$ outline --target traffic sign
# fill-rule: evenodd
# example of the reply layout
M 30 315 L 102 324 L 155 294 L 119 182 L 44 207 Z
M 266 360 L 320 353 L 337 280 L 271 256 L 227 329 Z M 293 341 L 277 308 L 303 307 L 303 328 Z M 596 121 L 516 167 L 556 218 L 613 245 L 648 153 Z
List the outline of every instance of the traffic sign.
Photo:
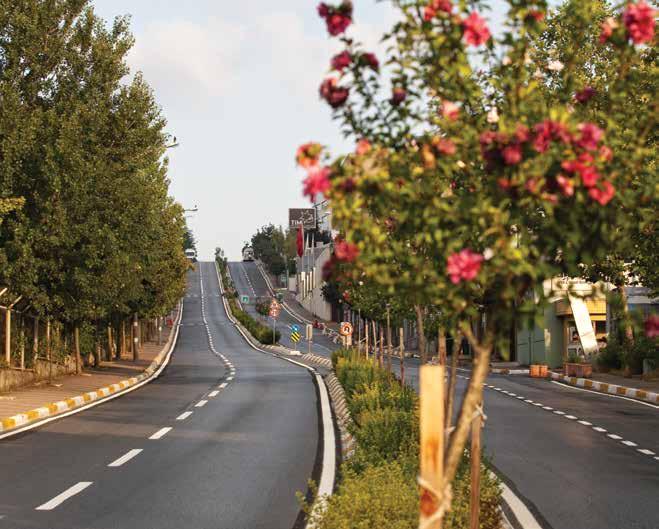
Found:
M 301 336 L 299 327 L 297 325 L 293 325 L 290 327 L 291 331 L 291 341 L 296 344 L 301 340 Z
M 340 326 L 340 334 L 343 336 L 351 336 L 353 333 L 353 327 L 351 323 L 347 322 L 342 322 Z
M 250 303 L 249 302 L 249 296 L 245 295 L 241 295 L 241 303 L 246 304 Z
M 273 299 L 270 304 L 269 311 L 269 316 L 274 319 L 278 318 L 281 309 L 279 304 L 278 304 L 276 300 Z
M 313 338 L 313 325 L 311 324 L 307 324 L 306 327 L 306 339 L 307 341 L 311 341 Z

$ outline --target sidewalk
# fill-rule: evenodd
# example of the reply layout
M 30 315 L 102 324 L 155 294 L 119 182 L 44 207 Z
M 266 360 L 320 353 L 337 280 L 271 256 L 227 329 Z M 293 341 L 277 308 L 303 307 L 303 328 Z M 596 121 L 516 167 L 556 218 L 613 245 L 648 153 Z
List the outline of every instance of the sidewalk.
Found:
M 592 379 L 588 379 L 564 376 L 563 372 L 551 371 L 551 379 L 567 384 L 578 387 L 604 393 L 627 397 L 648 402 L 655 404 L 659 404 L 659 380 L 644 381 L 639 378 L 628 378 L 607 373 L 594 373 Z
M 80 375 L 72 375 L 55 378 L 51 382 L 43 381 L 0 395 L 0 432 L 5 432 L 38 420 L 60 414 L 131 387 L 152 375 L 161 364 L 171 344 L 177 325 L 176 321 L 171 327 L 163 327 L 162 346 L 155 343 L 144 343 L 139 362 L 134 362 L 128 357 L 109 362 L 102 362 L 98 369 L 88 368 Z

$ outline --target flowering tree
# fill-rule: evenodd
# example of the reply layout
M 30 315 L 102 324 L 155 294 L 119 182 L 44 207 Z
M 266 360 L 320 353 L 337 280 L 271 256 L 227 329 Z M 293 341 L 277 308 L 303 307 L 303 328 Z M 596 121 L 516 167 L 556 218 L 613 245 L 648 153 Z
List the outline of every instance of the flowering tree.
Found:
M 485 1 L 395 0 L 401 19 L 385 36 L 391 46 L 388 58 L 380 62 L 346 34 L 354 13 L 348 0 L 336 6 L 321 4 L 318 12 L 326 20 L 330 35 L 339 36 L 346 49 L 331 60 L 331 75 L 322 82 L 319 95 L 332 107 L 334 116 L 358 143 L 354 154 L 326 166 L 318 154 L 305 183 L 306 194 L 322 193 L 331 201 L 334 221 L 350 251 L 336 257 L 349 263 L 354 278 L 365 277 L 390 293 L 411 299 L 414 306 L 438 306 L 467 336 L 475 352 L 473 373 L 447 453 L 445 483 L 448 492 L 464 447 L 494 345 L 505 340 L 514 321 L 538 314 L 545 296 L 543 281 L 558 276 L 580 276 L 584 269 L 627 247 L 629 234 L 638 228 L 637 209 L 653 203 L 657 187 L 656 173 L 645 166 L 652 153 L 657 111 L 631 117 L 629 101 L 643 93 L 638 83 L 648 72 L 648 55 L 653 56 L 655 12 L 644 0 L 621 5 L 608 17 L 597 0 L 572 1 L 558 17 L 570 17 L 598 33 L 597 49 L 606 62 L 593 67 L 576 49 L 581 33 L 547 34 L 547 2 L 540 0 L 511 0 L 502 34 L 494 39 L 484 16 Z M 428 500 L 441 507 L 449 495 Z M 589 21 L 583 13 L 596 13 Z M 602 106 L 589 105 L 591 98 Z

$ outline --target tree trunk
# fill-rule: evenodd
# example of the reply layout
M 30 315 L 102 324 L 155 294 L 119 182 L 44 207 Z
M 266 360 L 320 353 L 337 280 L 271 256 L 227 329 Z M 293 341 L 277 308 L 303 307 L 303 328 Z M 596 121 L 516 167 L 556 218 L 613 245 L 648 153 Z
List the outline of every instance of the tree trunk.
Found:
M 447 358 L 446 335 L 444 327 L 440 325 L 438 329 L 438 360 L 440 365 L 446 365 Z
M 446 430 L 449 431 L 452 425 L 453 415 L 453 407 L 455 399 L 457 371 L 459 356 L 462 346 L 462 334 L 458 332 L 455 338 L 455 343 L 452 354 L 449 386 L 447 393 L 446 412 Z
M 416 314 L 417 324 L 417 330 L 419 351 L 422 365 L 427 362 L 426 339 L 424 332 L 424 314 L 423 308 L 419 305 L 415 305 L 414 308 Z
M 139 316 L 135 313 L 133 317 L 132 334 L 132 360 L 136 363 L 139 359 L 139 342 L 140 338 L 139 337 L 140 327 L 138 317 Z
M 481 458 L 481 443 L 482 417 L 479 415 L 474 418 L 472 426 L 470 459 L 471 469 L 471 480 L 470 484 L 471 488 L 470 513 L 470 529 L 479 529 L 480 499 Z
M 126 339 L 126 327 L 124 318 L 123 320 L 122 318 L 120 326 L 120 341 L 119 358 L 127 354 Z
M 392 370 L 392 337 L 390 321 L 390 311 L 387 307 L 387 369 L 390 374 Z
M 634 339 L 633 330 L 629 317 L 628 298 L 625 285 L 623 284 L 616 285 L 620 295 L 623 308 L 624 320 L 624 329 L 625 337 L 631 345 L 634 343 Z
M 74 350 L 75 360 L 76 374 L 82 373 L 82 367 L 80 353 L 80 349 L 79 328 L 77 323 L 74 328 Z

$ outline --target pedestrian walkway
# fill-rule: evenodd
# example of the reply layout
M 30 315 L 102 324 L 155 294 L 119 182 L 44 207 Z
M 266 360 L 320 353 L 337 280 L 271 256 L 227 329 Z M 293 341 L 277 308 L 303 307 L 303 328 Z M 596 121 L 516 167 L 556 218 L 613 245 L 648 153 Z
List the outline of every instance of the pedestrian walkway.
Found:
M 117 384 L 140 375 L 146 371 L 167 345 L 174 330 L 174 326 L 164 326 L 161 346 L 150 342 L 143 344 L 143 350 L 137 363 L 127 356 L 118 360 L 101 362 L 100 368 L 88 368 L 80 375 L 71 375 L 55 378 L 51 381 L 43 381 L 0 395 L 0 422 L 5 418 L 27 413 L 32 410 L 47 406 L 52 403 L 62 402 L 75 397 Z

